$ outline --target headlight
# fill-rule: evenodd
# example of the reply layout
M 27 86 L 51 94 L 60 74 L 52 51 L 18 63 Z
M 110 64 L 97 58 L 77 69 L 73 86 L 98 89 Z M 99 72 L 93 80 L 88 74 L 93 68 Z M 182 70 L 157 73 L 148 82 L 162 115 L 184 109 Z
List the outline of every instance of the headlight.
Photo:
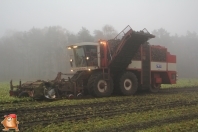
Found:
M 100 41 L 100 44 L 106 44 L 106 41 Z

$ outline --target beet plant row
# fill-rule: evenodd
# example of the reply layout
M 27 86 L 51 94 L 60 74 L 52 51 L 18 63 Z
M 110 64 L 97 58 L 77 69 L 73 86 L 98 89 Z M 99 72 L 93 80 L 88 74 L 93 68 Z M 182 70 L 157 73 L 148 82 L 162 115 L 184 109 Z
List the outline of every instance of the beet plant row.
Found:
M 78 110 L 73 109 L 73 111 L 68 109 L 63 109 L 60 111 L 52 111 L 44 112 L 46 113 L 40 112 L 36 113 L 28 114 L 21 115 L 19 119 L 22 120 L 21 125 L 24 127 L 28 127 L 32 125 L 40 124 L 44 123 L 42 124 L 44 125 L 52 123 L 56 123 L 60 121 L 64 121 L 66 120 L 71 121 L 82 120 L 99 117 L 107 117 L 124 114 L 125 113 L 134 113 L 138 112 L 151 110 L 156 109 L 162 109 L 173 108 L 183 106 L 188 106 L 197 105 L 198 100 L 190 102 L 171 102 L 163 104 L 153 105 L 141 107 L 137 107 L 135 108 L 130 106 L 130 105 L 123 107 L 116 107 L 118 108 L 113 107 L 109 108 L 105 107 L 103 109 L 99 109 L 96 107 L 91 110 L 82 110 L 78 109 Z M 22 125 L 24 124 L 25 126 Z
M 76 132 L 85 131 L 89 131 L 91 132 L 95 130 L 97 131 L 108 130 L 108 128 L 112 130 L 115 130 L 121 128 L 124 130 L 125 126 L 127 131 L 127 125 L 129 129 L 131 132 L 136 126 L 138 130 L 145 129 L 147 128 L 165 124 L 171 122 L 177 122 L 185 120 L 193 119 L 198 117 L 197 108 L 198 110 L 198 105 L 194 105 L 196 106 L 182 106 L 173 108 L 165 109 L 156 109 L 144 111 L 134 112 L 130 112 L 119 115 L 112 116 L 108 117 L 97 117 L 84 120 L 83 120 L 76 122 L 75 121 L 71 122 L 61 120 L 57 120 L 59 121 L 53 123 L 53 122 L 46 126 L 41 124 L 39 125 L 36 124 L 32 127 L 28 129 L 28 127 L 25 127 L 29 130 L 36 131 L 50 131 L 48 132 L 57 131 L 65 131 L 70 132 L 74 131 Z M 35 125 L 38 127 L 36 128 L 35 129 Z

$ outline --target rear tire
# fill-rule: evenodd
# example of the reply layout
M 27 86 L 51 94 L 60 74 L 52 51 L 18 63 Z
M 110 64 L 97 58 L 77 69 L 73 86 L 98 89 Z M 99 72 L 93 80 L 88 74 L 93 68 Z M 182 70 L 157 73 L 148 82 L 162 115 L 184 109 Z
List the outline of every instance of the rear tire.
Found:
M 161 84 L 154 84 L 150 86 L 149 89 L 150 92 L 155 93 L 159 92 L 160 88 L 161 88 Z
M 108 74 L 104 73 L 104 77 L 106 78 L 104 79 L 103 80 L 103 74 L 101 73 L 93 75 L 92 75 L 89 80 L 88 83 L 89 86 L 88 87 L 89 91 L 93 96 L 98 97 L 107 97 L 111 95 L 113 91 L 113 81 L 111 77 L 110 77 L 109 81 L 107 80 L 104 80 L 106 79 L 108 78 Z
M 137 78 L 135 74 L 131 72 L 126 72 L 122 74 L 119 81 L 119 91 L 120 91 L 122 95 L 128 96 L 132 95 L 136 93 L 138 87 L 138 83 Z

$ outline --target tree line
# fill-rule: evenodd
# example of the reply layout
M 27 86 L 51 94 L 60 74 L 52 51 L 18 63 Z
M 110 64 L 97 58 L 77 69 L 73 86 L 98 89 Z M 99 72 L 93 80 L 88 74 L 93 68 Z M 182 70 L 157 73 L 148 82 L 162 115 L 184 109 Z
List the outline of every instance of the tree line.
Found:
M 114 27 L 110 25 L 105 25 L 102 29 L 94 30 L 92 35 L 89 30 L 83 27 L 76 33 L 71 32 L 66 29 L 59 26 L 46 27 L 41 29 L 37 28 L 33 28 L 28 31 L 22 32 L 15 32 L 11 34 L 4 36 L 0 38 L 0 81 L 7 81 L 11 79 L 15 80 L 15 81 L 20 79 L 25 80 L 50 79 L 54 79 L 58 72 L 69 72 L 70 68 L 67 53 L 66 46 L 73 43 L 87 41 L 96 42 L 100 39 L 104 39 L 106 40 L 114 38 L 118 33 Z M 197 59 L 198 55 L 196 49 L 198 49 L 198 38 L 197 34 L 188 31 L 186 36 L 179 36 L 176 34 L 171 36 L 165 29 L 161 28 L 150 32 L 156 36 L 156 38 L 149 40 L 150 44 L 157 45 L 161 45 L 167 47 L 170 53 L 177 55 L 177 67 L 179 76 L 185 78 L 191 78 L 198 77 L 198 63 Z
M 66 29 L 59 26 L 46 27 L 42 29 L 37 28 L 33 28 L 28 31 L 24 32 L 15 32 L 0 38 L 0 62 L 1 60 L 0 67 L 0 81 L 6 81 L 11 79 L 20 80 L 18 79 L 26 80 L 49 79 L 54 79 L 58 72 L 69 72 L 69 65 L 68 58 L 66 50 L 66 46 L 73 43 L 86 41 L 91 42 L 95 42 L 99 39 L 110 39 L 114 37 L 117 33 L 113 26 L 109 25 L 105 25 L 101 30 L 94 30 L 93 35 L 91 35 L 90 31 L 83 26 L 77 34 L 71 32 Z

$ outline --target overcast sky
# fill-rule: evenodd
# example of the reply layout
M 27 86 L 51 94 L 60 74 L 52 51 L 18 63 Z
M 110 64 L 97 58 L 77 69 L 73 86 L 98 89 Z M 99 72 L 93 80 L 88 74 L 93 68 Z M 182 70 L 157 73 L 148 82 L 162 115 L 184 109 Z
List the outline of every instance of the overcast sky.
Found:
M 88 29 L 92 34 L 94 29 L 101 29 L 105 24 L 109 24 L 113 26 L 118 32 L 128 25 L 129 25 L 135 30 L 140 30 L 146 27 L 149 31 L 153 31 L 155 29 L 164 28 L 172 34 L 185 35 L 187 30 L 198 33 L 198 0 L 0 0 L 0 36 L 4 35 L 7 30 L 26 31 L 30 30 L 33 27 L 39 28 L 43 28 L 47 26 L 60 26 L 72 32 L 76 33 L 80 30 L 82 26 Z

